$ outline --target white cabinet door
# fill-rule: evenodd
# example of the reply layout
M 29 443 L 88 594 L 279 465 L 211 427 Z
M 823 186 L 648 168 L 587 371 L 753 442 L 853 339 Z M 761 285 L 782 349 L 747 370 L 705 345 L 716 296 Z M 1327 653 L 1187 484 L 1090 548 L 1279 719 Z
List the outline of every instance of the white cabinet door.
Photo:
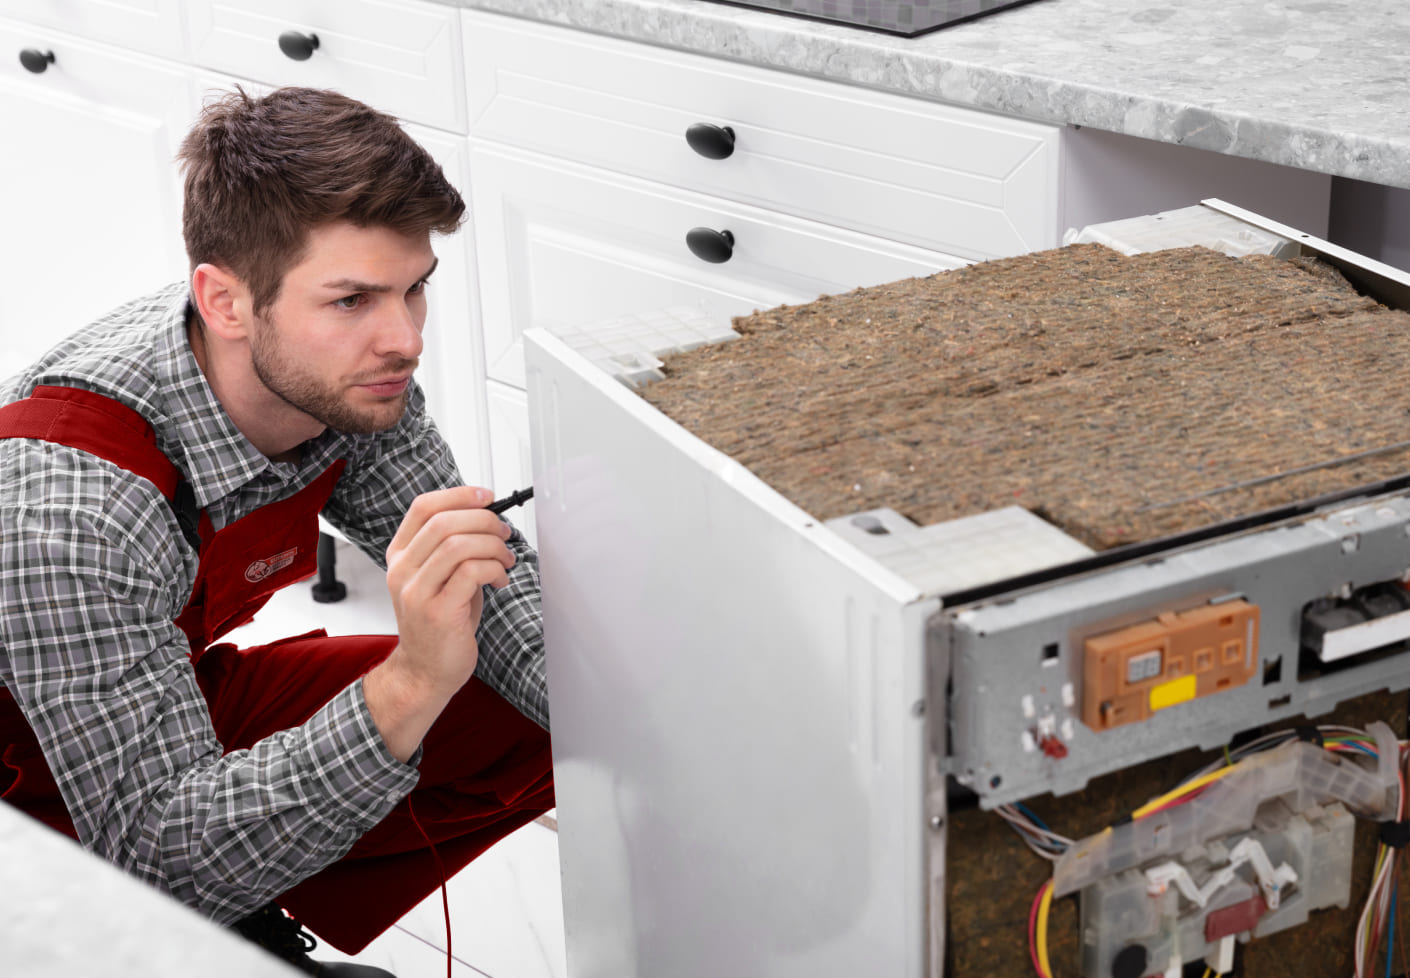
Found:
M 122 302 L 185 276 L 186 262 L 180 232 L 179 176 L 172 159 L 188 124 L 193 95 L 187 69 L 18 22 L 0 21 L 0 75 L 0 132 L 5 132 L 5 149 L 0 154 L 0 205 L 5 231 L 0 243 L 0 349 L 7 364 L 32 359 L 69 333 Z M 42 73 L 23 68 L 17 54 L 27 47 L 55 55 Z
M 645 181 L 505 148 L 471 144 L 475 233 L 480 264 L 481 306 L 489 377 L 516 387 L 524 387 L 521 333 L 531 326 L 584 328 L 625 314 L 692 306 L 716 322 L 782 304 L 812 301 L 820 296 L 964 265 L 962 259 Z M 721 264 L 700 260 L 687 248 L 686 234 L 696 227 L 731 233 L 733 254 Z

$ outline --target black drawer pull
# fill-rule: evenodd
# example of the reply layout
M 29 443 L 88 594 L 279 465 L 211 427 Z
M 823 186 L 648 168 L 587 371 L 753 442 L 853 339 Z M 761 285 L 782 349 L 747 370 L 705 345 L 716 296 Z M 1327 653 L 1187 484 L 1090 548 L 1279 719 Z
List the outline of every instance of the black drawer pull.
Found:
M 308 60 L 319 46 L 319 40 L 316 34 L 306 34 L 296 31 L 287 31 L 279 35 L 278 42 L 281 51 L 292 60 L 301 61 Z
M 724 263 L 732 257 L 735 236 L 728 230 L 719 230 L 703 227 L 695 227 L 688 232 L 686 238 L 687 246 L 696 257 L 711 263 Z
M 735 147 L 735 133 L 731 127 L 722 127 L 707 123 L 695 123 L 686 130 L 686 139 L 691 148 L 700 155 L 709 159 L 718 160 L 727 158 L 732 155 Z
M 27 71 L 37 74 L 43 73 L 49 65 L 55 62 L 56 58 L 52 51 L 42 51 L 32 48 L 27 48 L 20 51 L 19 58 L 22 65 Z

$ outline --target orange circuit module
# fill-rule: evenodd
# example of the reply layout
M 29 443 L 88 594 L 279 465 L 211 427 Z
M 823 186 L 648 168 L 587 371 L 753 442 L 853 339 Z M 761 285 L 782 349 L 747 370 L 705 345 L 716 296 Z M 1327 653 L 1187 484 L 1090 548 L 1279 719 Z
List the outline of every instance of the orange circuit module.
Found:
M 1177 612 L 1164 612 L 1151 619 L 1087 638 L 1084 644 L 1082 719 L 1091 729 L 1099 731 L 1147 719 L 1153 712 L 1244 684 L 1256 671 L 1259 609 L 1241 598 Z

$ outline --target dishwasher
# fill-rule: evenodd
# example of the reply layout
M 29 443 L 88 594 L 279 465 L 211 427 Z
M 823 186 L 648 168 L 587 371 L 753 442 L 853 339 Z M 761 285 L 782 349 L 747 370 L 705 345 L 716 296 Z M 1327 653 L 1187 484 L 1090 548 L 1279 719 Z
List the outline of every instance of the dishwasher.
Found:
M 602 331 L 528 330 L 525 347 L 554 749 L 567 955 L 570 978 L 727 975 L 934 978 L 956 972 L 947 867 L 984 857 L 988 844 L 953 830 L 960 808 L 991 822 L 1017 818 L 1040 847 L 1046 826 L 1028 816 L 1039 798 L 1058 804 L 1106 778 L 1188 752 L 1224 753 L 1204 774 L 1049 850 L 1047 897 L 1033 895 L 1027 942 L 1054 902 L 1075 896 L 1074 963 L 1055 970 L 1044 951 L 1021 954 L 1024 971 L 1109 976 L 1178 975 L 1194 962 L 1218 974 L 1232 966 L 1235 943 L 1292 932 L 1326 906 L 1348 906 L 1354 822 L 1369 822 L 1393 854 L 1403 844 L 1398 736 L 1378 717 L 1347 739 L 1314 720 L 1341 704 L 1410 687 L 1410 477 L 1395 475 L 1097 549 L 1017 504 L 919 526 L 873 496 L 855 512 L 819 516 L 658 410 L 645 397 L 670 353 L 735 342 L 730 323 L 709 322 L 682 308 L 622 323 L 614 346 L 601 344 Z M 1068 233 L 1069 245 L 1099 243 L 1130 254 L 1193 245 L 1327 263 L 1359 293 L 1392 310 L 1410 309 L 1410 275 L 1219 200 Z M 998 881 L 964 891 L 968 906 L 1013 883 L 1000 867 Z M 1024 931 L 963 939 L 1025 944 Z

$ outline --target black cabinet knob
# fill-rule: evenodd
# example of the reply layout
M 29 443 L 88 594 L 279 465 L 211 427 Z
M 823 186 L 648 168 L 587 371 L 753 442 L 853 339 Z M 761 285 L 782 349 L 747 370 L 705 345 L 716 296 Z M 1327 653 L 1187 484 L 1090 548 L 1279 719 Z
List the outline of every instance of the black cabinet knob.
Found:
M 695 123 L 686 130 L 686 140 L 693 150 L 703 157 L 716 160 L 728 158 L 733 153 L 735 146 L 735 134 L 732 128 L 719 126 L 707 123 Z
M 319 40 L 316 34 L 306 34 L 296 31 L 287 31 L 279 34 L 278 43 L 281 51 L 292 60 L 301 61 L 308 60 L 319 46 Z
M 719 230 L 703 227 L 695 227 L 688 232 L 686 238 L 687 246 L 696 257 L 711 263 L 723 263 L 731 259 L 735 238 L 729 230 Z
M 26 48 L 20 52 L 19 59 L 23 67 L 31 73 L 39 74 L 44 72 L 50 64 L 56 61 L 53 51 L 42 51 L 32 48 Z

